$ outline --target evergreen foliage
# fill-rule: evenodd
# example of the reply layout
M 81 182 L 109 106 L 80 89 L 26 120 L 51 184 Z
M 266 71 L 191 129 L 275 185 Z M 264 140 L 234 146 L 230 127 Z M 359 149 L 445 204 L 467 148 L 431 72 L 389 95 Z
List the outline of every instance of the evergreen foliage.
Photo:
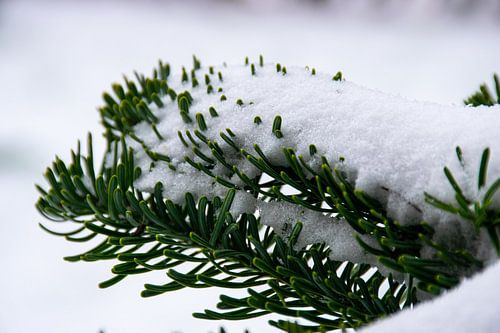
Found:
M 256 144 L 254 154 L 242 149 L 230 128 L 219 136 L 221 140 L 272 180 L 259 176 L 252 179 L 228 161 L 218 142 L 209 140 L 202 134 L 207 127 L 203 114 L 189 112 L 193 99 L 189 91 L 175 91 L 169 86 L 170 66 L 160 61 L 150 78 L 135 72 L 135 80 L 124 78 L 124 84 L 112 84 L 112 93 L 103 93 L 104 105 L 99 109 L 107 143 L 106 156 L 99 164 L 94 158 L 92 137 L 89 133 L 85 154 L 78 143 L 68 164 L 57 158 L 45 173 L 49 188 L 37 187 L 41 195 L 36 206 L 43 215 L 57 224 L 69 222 L 76 227 L 71 232 L 59 232 L 40 225 L 48 232 L 74 242 L 83 242 L 99 238 L 98 245 L 81 254 L 65 257 L 69 261 L 113 261 L 112 277 L 98 285 L 102 288 L 110 287 L 130 275 L 163 270 L 168 277 L 163 285 L 145 284 L 141 296 L 150 297 L 185 288 L 244 288 L 248 294 L 241 299 L 222 294 L 216 309 L 193 314 L 196 318 L 240 320 L 275 313 L 291 320 L 270 321 L 271 325 L 290 332 L 312 332 L 359 327 L 419 302 L 419 292 L 435 295 L 458 284 L 463 273 L 471 274 L 481 269 L 485 264 L 463 249 L 446 247 L 433 240 L 434 229 L 424 222 L 414 225 L 404 225 L 390 218 L 379 202 L 351 185 L 341 170 L 331 167 L 332 163 L 323 157 L 320 171 L 314 170 L 291 147 L 282 151 L 289 167 L 275 166 Z M 228 188 L 225 197 L 195 199 L 191 193 L 185 193 L 185 205 L 179 205 L 164 197 L 161 189 L 169 184 L 157 183 L 152 194 L 136 190 L 133 183 L 143 172 L 135 163 L 133 151 L 126 143 L 126 137 L 138 142 L 155 163 L 170 163 L 170 157 L 153 151 L 134 132 L 134 125 L 146 121 L 161 141 L 161 135 L 156 128 L 158 119 L 150 109 L 151 105 L 163 106 L 167 99 L 177 104 L 182 121 L 197 124 L 198 130 L 179 134 L 179 144 L 191 150 L 204 162 L 196 162 L 186 156 L 186 162 Z M 388 269 L 382 271 L 369 265 L 331 260 L 329 250 L 324 244 L 311 244 L 301 249 L 294 247 L 303 225 L 297 220 L 288 239 L 280 238 L 271 227 L 262 225 L 258 213 L 232 216 L 229 211 L 237 191 L 244 191 L 268 201 L 287 201 L 303 208 L 342 217 L 358 235 L 369 235 L 377 241 L 378 247 L 368 244 L 358 237 L 359 244 Z M 445 202 L 429 193 L 425 194 L 427 203 L 472 222 L 477 231 L 486 230 L 496 251 L 500 256 L 499 234 L 500 210 L 491 207 L 491 199 L 500 186 L 500 180 L 485 188 L 490 151 L 483 152 L 477 186 L 487 194 L 480 203 L 466 197 L 450 171 L 443 165 L 445 174 L 456 193 L 456 202 Z M 223 81 L 223 73 L 197 78 L 200 61 L 194 56 L 192 71 L 182 68 L 182 80 L 195 87 L 204 82 L 210 94 L 215 88 L 215 80 Z M 495 74 L 496 101 L 485 85 L 465 102 L 476 106 L 500 103 L 499 81 Z M 243 181 L 243 187 L 212 174 L 214 164 L 220 164 Z M 277 116 L 270 129 L 278 139 L 282 136 L 283 120 Z M 419 257 L 423 245 L 432 247 L 437 254 L 432 259 Z M 250 75 L 254 75 L 256 67 L 247 60 Z M 202 153 L 201 146 L 209 147 L 211 155 Z M 277 71 L 286 74 L 286 67 L 278 64 Z M 210 116 L 218 117 L 217 109 L 210 108 Z M 288 194 L 285 187 L 292 187 L 298 194 Z M 318 152 L 312 144 L 309 151 L 312 156 Z M 343 80 L 340 71 L 332 80 Z M 461 160 L 461 149 L 457 146 L 457 159 Z M 298 318 L 311 324 L 293 323 Z M 265 66 L 261 56 L 258 66 Z M 262 124 L 258 116 L 253 122 Z
M 494 93 L 492 94 L 490 90 L 486 84 L 481 84 L 479 90 L 463 101 L 465 104 L 474 106 L 485 105 L 490 106 L 496 104 L 500 104 L 500 83 L 498 75 L 494 74 L 493 78 L 494 84 Z M 496 92 L 496 99 L 494 96 Z

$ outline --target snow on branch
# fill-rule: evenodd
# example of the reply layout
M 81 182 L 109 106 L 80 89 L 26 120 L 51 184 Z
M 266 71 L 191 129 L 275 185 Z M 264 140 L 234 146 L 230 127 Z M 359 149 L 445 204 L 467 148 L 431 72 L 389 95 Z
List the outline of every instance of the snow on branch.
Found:
M 342 79 L 340 73 L 333 77 L 308 68 L 286 67 L 279 64 L 264 64 L 261 59 L 260 63 L 248 63 L 242 66 L 196 67 L 189 74 L 185 69 L 171 76 L 164 96 L 157 95 L 148 109 L 147 117 L 132 127 L 127 142 L 133 149 L 143 175 L 134 183 L 137 189 L 152 193 L 157 182 L 163 182 L 163 195 L 181 205 L 188 191 L 197 198 L 223 196 L 229 187 L 240 189 L 242 193 L 237 195 L 231 213 L 253 212 L 259 207 L 263 223 L 272 225 L 277 230 L 287 230 L 285 212 L 293 212 L 292 203 L 266 203 L 256 195 L 244 195 L 246 180 L 264 174 L 245 153 L 264 156 L 269 164 L 282 168 L 291 167 L 284 150 L 291 148 L 312 171 L 320 170 L 324 160 L 329 161 L 332 170 L 340 170 L 355 190 L 362 191 L 382 204 L 388 216 L 404 226 L 427 221 L 436 231 L 436 240 L 467 237 L 471 226 L 454 215 L 427 203 L 424 193 L 443 202 L 455 202 L 456 191 L 443 171 L 445 165 L 469 202 L 482 201 L 486 192 L 500 176 L 498 128 L 500 121 L 500 107 L 444 105 L 410 100 L 365 88 Z M 331 253 L 352 253 L 342 259 L 363 261 L 361 251 L 345 251 L 345 239 L 350 233 L 335 216 L 307 215 L 302 216 L 304 226 L 302 239 L 324 241 L 328 244 L 344 244 Z M 477 187 L 482 153 L 487 147 L 492 152 L 485 184 Z M 482 240 L 469 246 L 484 260 L 495 257 L 494 252 L 481 247 Z M 500 207 L 500 196 L 496 192 L 491 198 L 491 207 Z
M 447 106 L 410 100 L 365 88 L 344 80 L 340 72 L 330 77 L 311 68 L 289 67 L 246 59 L 243 66 L 203 67 L 195 56 L 192 69 L 172 72 L 169 64 L 160 62 L 150 78 L 136 73 L 135 79 L 112 85 L 113 93 L 103 93 L 105 105 L 100 108 L 107 150 L 99 170 L 96 166 L 90 134 L 84 156 L 79 143 L 68 164 L 57 158 L 44 173 L 50 188 L 36 187 L 41 194 L 36 206 L 43 215 L 57 223 L 69 222 L 74 228 L 58 232 L 42 225 L 44 230 L 73 242 L 85 242 L 96 238 L 102 241 L 86 252 L 64 258 L 69 261 L 118 260 L 112 269 L 113 276 L 99 285 L 107 289 L 130 275 L 165 269 L 169 281 L 164 284 L 146 284 L 141 296 L 150 297 L 185 288 L 246 288 L 249 295 L 241 300 L 223 295 L 217 309 L 194 314 L 198 319 L 248 319 L 272 313 L 309 320 L 316 326 L 304 326 L 281 320 L 270 323 L 284 330 L 300 327 L 309 332 L 360 326 L 416 304 L 421 300 L 457 286 L 461 280 L 496 262 L 500 253 L 500 171 L 498 129 L 500 109 L 486 85 L 468 99 L 466 104 L 490 106 Z M 499 97 L 498 80 L 495 76 L 495 93 Z

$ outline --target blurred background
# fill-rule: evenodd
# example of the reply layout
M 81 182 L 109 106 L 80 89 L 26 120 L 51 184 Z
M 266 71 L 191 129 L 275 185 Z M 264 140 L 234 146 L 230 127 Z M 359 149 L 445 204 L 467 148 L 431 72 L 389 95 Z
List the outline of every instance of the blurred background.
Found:
M 361 85 L 410 98 L 447 104 L 460 103 L 494 72 L 500 72 L 500 0 L 320 0 L 128 1 L 0 1 L 0 190 L 0 332 L 98 332 L 103 329 L 107 333 L 148 332 L 215 332 L 221 324 L 230 332 L 241 332 L 248 327 L 253 332 L 270 332 L 266 318 L 240 322 L 210 322 L 193 319 L 190 313 L 214 307 L 220 290 L 186 290 L 150 299 L 140 299 L 139 293 L 144 282 L 161 283 L 166 279 L 163 275 L 129 278 L 108 290 L 97 289 L 97 283 L 110 277 L 110 266 L 105 263 L 66 263 L 61 258 L 86 249 L 88 245 L 72 244 L 43 232 L 37 224 L 43 220 L 33 207 L 37 197 L 33 183 L 43 183 L 42 173 L 57 154 L 66 159 L 78 139 L 84 139 L 88 130 L 94 134 L 97 150 L 103 150 L 97 108 L 101 101 L 101 93 L 124 74 L 131 75 L 134 69 L 148 74 L 159 58 L 171 63 L 178 71 L 183 64 L 191 65 L 191 55 L 196 54 L 204 64 L 243 63 L 245 56 L 255 59 L 262 53 L 268 62 L 280 62 L 287 65 L 314 66 L 320 71 L 331 73 L 342 70 L 346 78 Z

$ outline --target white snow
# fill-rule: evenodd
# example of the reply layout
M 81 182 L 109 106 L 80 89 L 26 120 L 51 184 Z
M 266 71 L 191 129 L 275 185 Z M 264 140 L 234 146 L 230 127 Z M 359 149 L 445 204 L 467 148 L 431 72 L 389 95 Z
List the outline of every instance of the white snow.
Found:
M 244 191 L 238 191 L 235 193 L 235 197 L 229 211 L 232 216 L 236 217 L 243 213 L 248 213 L 250 214 L 256 212 L 256 201 L 254 197 L 250 194 Z
M 129 144 L 134 147 L 143 174 L 136 182 L 136 188 L 150 192 L 158 181 L 164 182 L 164 196 L 179 203 L 183 202 L 185 192 L 191 192 L 197 197 L 204 195 L 210 198 L 223 195 L 227 189 L 202 172 L 195 169 L 184 160 L 185 155 L 197 162 L 205 163 L 180 141 L 178 133 L 194 132 L 198 127 L 194 114 L 203 113 L 208 129 L 202 132 L 209 140 L 218 142 L 225 153 L 229 163 L 245 169 L 245 173 L 256 175 L 259 171 L 220 138 L 219 134 L 228 128 L 236 135 L 233 139 L 236 144 L 255 155 L 253 145 L 258 144 L 271 163 L 284 166 L 288 165 L 281 149 L 291 147 L 316 169 L 318 161 L 309 155 L 309 144 L 317 145 L 318 154 L 327 157 L 333 167 L 345 171 L 351 183 L 380 201 L 387 209 L 389 216 L 404 224 L 414 224 L 425 220 L 436 228 L 436 239 L 446 243 L 465 235 L 467 242 L 462 245 L 476 254 L 482 242 L 489 242 L 486 235 L 475 238 L 469 223 L 436 209 L 424 202 L 424 191 L 428 192 L 446 202 L 454 202 L 455 192 L 442 171 L 448 165 L 469 200 L 481 200 L 482 192 L 478 191 L 477 179 L 481 154 L 486 147 L 491 149 L 487 187 L 500 177 L 500 142 L 497 131 L 500 120 L 500 106 L 486 107 L 449 106 L 415 101 L 365 88 L 348 81 L 333 81 L 332 76 L 319 72 L 314 76 L 308 68 L 287 67 L 287 73 L 277 72 L 275 64 L 266 64 L 262 67 L 256 64 L 256 75 L 251 75 L 250 66 L 216 67 L 215 72 L 222 71 L 224 80 L 220 82 L 216 75 L 211 75 L 211 83 L 216 90 L 221 87 L 224 91 L 207 94 L 205 83 L 191 89 L 191 82 L 180 82 L 180 71 L 168 82 L 177 93 L 189 90 L 194 100 L 189 110 L 193 122 L 185 123 L 180 116 L 177 102 L 172 102 L 168 96 L 163 99 L 165 107 L 152 109 L 160 120 L 157 126 L 164 140 L 160 141 L 145 121 L 135 127 L 135 133 L 146 142 L 150 150 L 169 156 L 176 170 L 172 171 L 166 162 L 157 161 L 154 166 L 139 144 L 130 138 Z M 335 244 L 340 236 L 334 231 L 325 232 L 325 223 L 321 221 L 321 214 L 317 214 L 317 223 L 307 223 L 305 239 Z M 241 181 L 219 163 L 211 172 L 241 186 Z M 245 197 L 245 204 L 236 197 L 235 202 L 238 211 L 250 211 L 256 203 Z M 282 117 L 282 139 L 272 133 L 273 120 L 278 115 Z M 280 219 L 273 213 L 277 229 L 285 228 L 285 218 Z M 463 152 L 463 166 L 459 163 L 455 150 L 459 145 Z M 201 83 L 208 71 L 206 67 L 197 71 L 198 79 Z M 212 156 L 209 148 L 201 142 L 200 149 L 206 156 Z M 214 106 L 219 116 L 213 118 L 207 111 Z M 488 260 L 495 253 L 482 251 L 483 259 Z M 493 200 L 494 205 L 500 204 L 500 196 L 497 192 Z M 262 123 L 254 124 L 255 116 L 262 118 Z M 275 224 L 269 219 L 263 217 L 264 223 Z M 227 99 L 220 101 L 223 94 Z M 244 104 L 238 105 L 240 98 Z
M 264 202 L 262 201 L 258 203 L 259 212 L 261 217 L 261 223 L 272 227 L 277 234 L 287 240 L 291 233 L 296 222 L 302 222 L 302 230 L 297 240 L 296 247 L 300 249 L 310 244 L 325 243 L 331 250 L 330 256 L 333 260 L 375 264 L 377 259 L 365 251 L 353 238 L 355 233 L 346 221 L 333 217 L 326 216 L 319 212 L 312 211 L 300 206 L 285 202 Z M 363 236 L 364 241 L 371 244 L 371 239 Z M 321 229 L 321 233 L 317 231 Z
M 470 279 L 465 280 L 456 288 L 436 299 L 417 306 L 411 310 L 406 310 L 400 313 L 375 323 L 360 331 L 360 333 L 412 333 L 429 332 L 452 333 L 485 333 L 498 332 L 500 325 L 499 311 L 500 307 L 500 291 L 498 287 L 498 278 L 500 274 L 500 261 L 498 261 L 483 272 Z

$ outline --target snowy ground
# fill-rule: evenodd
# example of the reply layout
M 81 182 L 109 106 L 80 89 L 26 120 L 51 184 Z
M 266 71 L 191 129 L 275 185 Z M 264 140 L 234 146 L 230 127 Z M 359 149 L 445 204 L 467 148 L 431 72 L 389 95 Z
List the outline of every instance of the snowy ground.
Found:
M 498 332 L 500 321 L 498 317 L 498 312 L 500 308 L 500 292 L 498 288 L 498 278 L 500 274 L 500 262 L 497 262 L 479 275 L 469 280 L 465 280 L 459 288 L 451 291 L 445 295 L 416 308 L 412 311 L 404 311 L 392 318 L 380 321 L 364 329 L 359 333 L 406 333 L 429 332 L 451 333 L 464 332 L 478 332 L 483 333 Z
M 0 332 L 96 332 L 103 328 L 109 333 L 146 332 L 213 332 L 222 324 L 232 332 L 242 332 L 247 326 L 254 332 L 270 331 L 264 318 L 243 322 L 209 322 L 192 319 L 191 313 L 215 305 L 219 290 L 189 290 L 151 299 L 140 299 L 139 294 L 143 282 L 161 282 L 161 276 L 141 276 L 128 280 L 108 290 L 99 290 L 96 283 L 109 277 L 107 264 L 70 264 L 62 261 L 62 256 L 76 253 L 87 247 L 71 244 L 42 232 L 36 225 L 42 220 L 33 207 L 36 197 L 33 182 L 42 182 L 41 173 L 57 153 L 66 158 L 70 148 L 90 130 L 98 137 L 100 131 L 95 107 L 100 103 L 100 94 L 113 81 L 119 80 L 122 73 L 130 74 L 134 69 L 147 72 L 159 57 L 177 65 L 190 62 L 192 53 L 196 54 L 206 63 L 241 63 L 246 55 L 253 56 L 263 53 L 267 60 L 292 65 L 310 65 L 332 74 L 341 68 L 347 78 L 362 85 L 416 99 L 457 104 L 495 71 L 500 72 L 500 26 L 478 16 L 458 21 L 449 17 L 403 16 L 396 18 L 390 14 L 372 17 L 348 11 L 335 15 L 332 8 L 325 10 L 295 6 L 284 6 L 282 1 L 274 1 L 266 8 L 261 7 L 268 3 L 254 0 L 249 6 L 219 2 L 213 6 L 199 0 L 183 5 L 162 1 L 151 1 L 141 5 L 131 1 L 118 4 L 106 2 L 0 2 L 0 111 L 4 119 L 0 124 L 0 207 L 2 214 L 0 251 L 3 255 L 3 268 L 0 277 Z

